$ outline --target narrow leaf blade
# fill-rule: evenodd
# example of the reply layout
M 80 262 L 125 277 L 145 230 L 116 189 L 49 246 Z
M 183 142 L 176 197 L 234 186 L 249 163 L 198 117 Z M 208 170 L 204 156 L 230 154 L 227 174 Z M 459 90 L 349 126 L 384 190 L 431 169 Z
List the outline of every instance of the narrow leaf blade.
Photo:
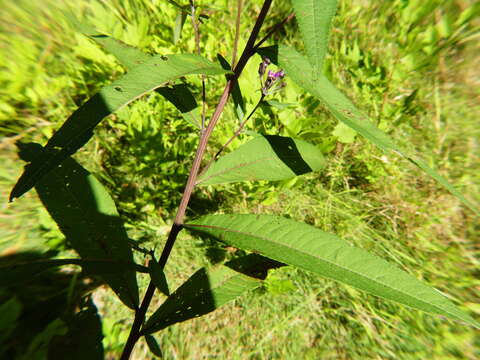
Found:
M 480 324 L 459 309 L 437 291 L 387 262 L 363 250 L 350 246 L 346 241 L 308 225 L 273 215 L 209 215 L 185 225 L 188 229 L 210 235 L 225 243 L 242 249 L 254 251 L 275 260 L 314 272 L 325 277 L 342 282 L 378 296 L 421 310 L 450 317 L 480 328 Z
M 337 0 L 293 0 L 292 3 L 305 46 L 308 58 L 313 67 L 316 76 L 321 75 L 323 63 L 327 50 L 330 28 L 332 19 L 335 14 L 337 7 Z
M 314 146 L 304 141 L 286 137 L 267 135 L 257 137 L 217 160 L 199 179 L 198 184 L 205 185 L 243 181 L 268 180 L 281 180 L 291 178 L 308 172 L 320 170 L 326 165 L 322 154 L 320 150 Z
M 313 78 L 314 70 L 305 57 L 292 48 L 284 46 L 263 48 L 259 52 L 281 66 L 292 80 L 305 90 L 320 100 L 325 107 L 334 115 L 336 119 L 344 123 L 387 153 L 392 152 L 401 156 L 413 163 L 424 171 L 449 191 L 473 211 L 480 216 L 480 209 L 474 204 L 469 201 L 443 177 L 415 156 L 407 153 L 398 147 L 390 137 L 375 126 L 361 111 L 357 109 L 349 99 L 344 95 L 323 75 L 315 79 Z
M 185 75 L 194 74 L 214 75 L 223 74 L 227 72 L 217 65 L 200 56 L 191 54 L 181 54 L 183 55 L 154 56 L 142 64 L 133 68 L 125 75 L 110 85 L 106 86 L 73 113 L 56 133 L 50 139 L 42 152 L 38 152 L 37 155 L 27 167 L 10 194 L 10 201 L 20 196 L 32 188 L 36 182 L 66 158 L 74 153 L 92 137 L 95 126 L 105 117 L 148 92 L 163 85 L 167 81 L 173 80 Z
M 150 334 L 165 328 L 173 324 L 191 319 L 211 312 L 225 304 L 231 301 L 248 291 L 258 287 L 262 284 L 261 280 L 243 275 L 225 266 L 221 267 L 211 271 L 202 268 L 194 274 L 183 284 L 154 312 L 145 325 L 143 332 L 146 334 Z
M 164 357 L 163 356 L 163 354 L 159 345 L 154 336 L 150 335 L 145 335 L 145 338 L 150 351 L 156 356 L 160 358 Z

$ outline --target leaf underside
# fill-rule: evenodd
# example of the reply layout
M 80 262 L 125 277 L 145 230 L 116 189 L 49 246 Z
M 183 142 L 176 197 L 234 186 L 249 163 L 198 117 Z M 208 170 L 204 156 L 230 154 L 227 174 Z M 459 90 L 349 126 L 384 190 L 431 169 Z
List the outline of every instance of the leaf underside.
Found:
M 233 215 L 207 215 L 184 226 L 188 229 L 209 235 L 229 245 L 242 249 L 256 252 L 274 260 L 314 272 L 320 275 L 358 288 L 374 295 L 431 313 L 442 315 L 465 322 L 480 329 L 480 324 L 460 310 L 439 292 L 382 259 L 367 252 L 349 245 L 346 241 L 308 225 L 273 215 Z
M 210 270 L 203 268 L 195 273 L 170 296 L 166 300 L 150 317 L 144 327 L 143 334 L 150 334 L 165 328 L 173 324 L 191 319 L 211 312 L 245 293 L 262 285 L 262 280 L 266 277 L 268 269 L 277 268 L 283 264 L 255 254 L 251 254 L 233 260 L 217 268 Z

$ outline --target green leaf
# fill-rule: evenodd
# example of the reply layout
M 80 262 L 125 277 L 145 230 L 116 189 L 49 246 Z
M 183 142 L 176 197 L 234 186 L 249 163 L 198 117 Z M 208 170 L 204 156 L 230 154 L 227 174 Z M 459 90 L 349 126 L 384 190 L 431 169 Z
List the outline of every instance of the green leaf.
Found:
M 106 35 L 89 35 L 89 39 L 90 38 L 99 44 L 108 52 L 115 56 L 120 62 L 128 71 L 150 60 L 152 56 L 147 54 L 140 50 L 132 46 L 126 44 L 116 39 Z
M 239 86 L 238 80 L 235 80 L 232 89 L 231 94 L 231 98 L 234 104 L 234 110 L 238 120 L 241 122 L 245 115 L 246 107 L 241 90 Z M 221 54 L 217 54 L 217 58 L 221 65 L 224 70 L 229 70 L 232 68 L 230 64 Z M 227 78 L 228 81 L 228 75 Z
M 163 354 L 159 345 L 154 336 L 150 335 L 145 335 L 145 338 L 150 351 L 156 356 L 162 358 L 163 356 Z
M 355 139 L 357 132 L 350 127 L 349 127 L 345 124 L 341 122 L 335 126 L 333 133 L 332 131 L 332 135 L 336 136 L 339 142 L 344 143 L 353 143 Z
M 342 282 L 378 296 L 421 310 L 450 317 L 480 328 L 480 324 L 457 308 L 439 292 L 382 259 L 352 246 L 342 239 L 308 225 L 273 215 L 232 215 L 207 215 L 184 226 L 188 229 L 210 235 L 223 242 L 241 249 L 254 251 L 275 260 L 314 272 L 325 277 Z
M 175 26 L 173 30 L 173 40 L 174 44 L 177 44 L 181 37 L 181 33 L 187 16 L 187 13 L 183 11 L 180 11 L 177 16 L 175 22 Z
M 162 87 L 156 90 L 160 94 L 164 97 L 176 107 L 181 113 L 184 119 L 191 124 L 200 129 L 200 121 L 201 115 L 196 101 L 194 97 L 188 88 L 188 86 L 184 84 L 179 84 L 168 87 Z
M 330 28 L 332 19 L 336 12 L 337 6 L 337 0 L 291 0 L 293 5 L 297 20 L 304 43 L 308 58 L 314 70 L 315 78 L 321 75 L 323 63 L 327 50 Z
M 168 285 L 165 274 L 162 267 L 153 259 L 149 262 L 148 270 L 149 269 L 150 276 L 152 281 L 158 290 L 165 295 L 169 297 L 170 293 Z
M 473 211 L 480 215 L 480 211 L 477 206 L 473 204 L 469 201 L 444 178 L 415 156 L 406 153 L 397 146 L 390 137 L 379 129 L 362 113 L 353 105 L 351 101 L 338 90 L 326 77 L 322 75 L 315 79 L 314 77 L 314 70 L 306 58 L 294 49 L 286 46 L 272 47 L 260 49 L 258 52 L 262 55 L 269 57 L 272 61 L 284 69 L 289 78 L 305 90 L 320 100 L 325 107 L 333 114 L 335 118 L 348 126 L 380 148 L 385 152 L 398 154 L 418 166 L 443 186 Z
M 144 327 L 143 334 L 150 334 L 165 328 L 173 324 L 191 319 L 208 313 L 233 300 L 248 291 L 258 287 L 262 284 L 261 280 L 241 274 L 225 266 L 209 271 L 204 268 L 200 269 L 194 274 L 171 295 L 152 315 L 148 320 Z
M 98 275 L 105 274 L 118 274 L 123 272 L 127 269 L 145 273 L 150 271 L 146 268 L 137 264 L 123 261 L 105 260 L 79 259 L 43 259 L 24 262 L 17 262 L 5 264 L 0 264 L 0 272 L 2 275 L 0 278 L 0 287 L 4 287 L 21 284 L 21 283 L 34 280 L 36 276 L 50 269 L 65 265 L 76 265 L 80 266 L 87 272 Z
M 71 158 L 66 158 L 47 175 L 41 179 L 35 187 L 42 202 L 65 236 L 68 242 L 82 258 L 91 259 L 105 259 L 133 263 L 133 255 L 129 243 L 129 239 L 119 216 L 114 202 L 106 190 L 97 179 Z M 125 304 L 131 308 L 136 308 L 139 302 L 138 289 L 135 270 L 125 268 L 121 274 L 100 274 L 103 278 Z M 41 157 L 44 150 L 39 144 L 21 144 L 20 149 L 20 156 L 27 161 L 38 152 Z
M 27 167 L 10 194 L 10 201 L 26 192 L 34 186 L 36 182 L 64 160 L 68 156 L 73 154 L 93 136 L 93 128 L 105 117 L 148 92 L 163 85 L 167 82 L 189 74 L 199 74 L 212 75 L 223 74 L 227 72 L 217 65 L 200 56 L 191 54 L 165 56 L 161 55 L 153 56 L 142 64 L 133 68 L 125 75 L 104 88 L 90 99 L 72 114 L 57 132 L 50 138 L 43 151 L 38 154 Z
M 314 146 L 304 141 L 291 138 L 271 135 L 263 135 L 255 138 L 228 154 L 220 158 L 214 163 L 210 167 L 198 180 L 198 184 L 205 185 L 243 181 L 268 180 L 281 180 L 291 178 L 309 172 L 319 170 L 325 166 L 325 162 L 322 154 L 320 150 Z

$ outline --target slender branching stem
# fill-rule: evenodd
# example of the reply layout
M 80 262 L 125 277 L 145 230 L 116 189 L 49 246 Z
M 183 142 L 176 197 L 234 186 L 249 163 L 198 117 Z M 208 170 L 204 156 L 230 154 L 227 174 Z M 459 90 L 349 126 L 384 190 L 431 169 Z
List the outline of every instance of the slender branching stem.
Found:
M 280 22 L 274 25 L 267 33 L 254 47 L 254 51 L 255 51 L 268 39 L 277 31 L 280 29 L 295 16 L 295 13 L 292 13 Z
M 199 23 L 197 20 L 196 13 L 195 0 L 190 0 L 191 15 L 192 25 L 194 31 L 195 41 L 195 45 L 197 54 L 199 55 L 201 54 L 200 43 L 200 36 Z M 206 106 L 206 98 L 205 79 L 205 75 L 201 75 L 202 89 L 202 102 L 201 125 L 201 132 L 203 132 L 205 128 Z
M 186 209 L 193 191 L 200 166 L 210 136 L 220 116 L 223 111 L 233 87 L 234 81 L 237 80 L 251 56 L 255 53 L 253 48 L 261 27 L 271 6 L 272 0 L 265 0 L 261 10 L 239 61 L 235 67 L 233 76 L 228 80 L 219 102 L 205 131 L 202 131 L 198 147 L 181 201 L 173 224 L 160 258 L 159 263 L 163 269 L 167 262 L 176 239 L 181 229 L 185 215 Z M 121 360 L 128 360 L 135 345 L 135 344 L 142 335 L 141 328 L 145 320 L 145 316 L 155 291 L 155 287 L 151 280 L 140 306 L 136 311 L 133 325 L 121 356 Z
M 220 148 L 215 155 L 203 169 L 202 168 L 201 174 L 205 173 L 214 161 L 216 161 L 220 155 L 236 137 L 238 137 L 246 124 L 252 116 L 256 111 L 265 97 L 265 96 L 266 95 L 262 94 L 259 100 L 253 109 L 247 117 L 246 119 L 241 122 L 238 128 L 229 140 Z

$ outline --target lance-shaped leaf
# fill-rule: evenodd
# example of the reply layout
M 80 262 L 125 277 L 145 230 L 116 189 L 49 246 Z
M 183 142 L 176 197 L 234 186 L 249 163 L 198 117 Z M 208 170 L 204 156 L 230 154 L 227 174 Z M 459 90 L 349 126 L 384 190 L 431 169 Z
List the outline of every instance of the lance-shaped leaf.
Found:
M 199 117 L 200 119 L 199 109 L 194 96 L 185 84 L 178 84 L 171 87 L 161 87 L 156 91 L 173 104 L 181 113 L 186 121 L 199 128 L 200 126 Z M 89 37 L 94 40 L 105 48 L 109 52 L 113 55 L 129 70 L 137 66 L 139 66 L 152 57 L 140 50 L 111 37 L 104 35 L 94 35 Z M 184 15 L 184 13 L 180 13 L 180 15 Z
M 60 164 L 66 157 L 73 154 L 93 136 L 93 129 L 103 118 L 146 93 L 161 86 L 167 82 L 189 74 L 197 74 L 214 75 L 227 73 L 221 67 L 200 56 L 191 54 L 165 56 L 161 55 L 154 56 L 140 65 L 133 68 L 125 75 L 104 88 L 90 99 L 72 114 L 57 132 L 50 139 L 42 152 L 38 152 L 36 156 L 27 167 L 10 194 L 10 201 L 26 192 L 34 186 L 36 182 L 56 166 Z
M 309 61 L 312 65 L 315 72 L 315 76 L 321 75 L 323 63 L 327 50 L 330 28 L 332 19 L 335 14 L 337 6 L 337 0 L 292 0 L 292 4 L 294 9 Z
M 281 180 L 291 178 L 309 172 L 319 170 L 325 166 L 325 162 L 321 151 L 313 145 L 306 142 L 288 137 L 275 136 L 271 135 L 263 135 L 255 138 L 228 154 L 220 158 L 210 166 L 206 172 L 199 179 L 197 184 L 206 185 L 244 181 L 267 180 Z
M 231 93 L 231 98 L 234 104 L 234 110 L 238 120 L 241 122 L 245 115 L 246 107 L 244 102 L 242 93 L 239 85 L 238 80 L 234 80 L 234 81 Z M 228 70 L 232 68 L 230 64 L 221 54 L 217 54 L 217 58 L 221 65 L 224 70 Z M 228 75 L 227 78 L 228 81 Z
M 90 38 L 99 44 L 108 52 L 115 56 L 120 62 L 124 66 L 129 70 L 144 63 L 152 58 L 152 56 L 147 54 L 140 50 L 134 47 L 124 43 L 116 39 L 106 35 L 90 35 L 93 33 L 89 33 L 89 38 Z
M 123 261 L 105 260 L 73 259 L 42 259 L 25 262 L 17 262 L 4 264 L 0 261 L 0 272 L 2 275 L 0 278 L 0 287 L 4 287 L 13 285 L 17 285 L 24 282 L 34 280 L 36 276 L 44 272 L 53 268 L 65 265 L 74 265 L 81 266 L 87 272 L 98 275 L 107 274 L 120 274 L 126 269 L 144 273 L 149 273 L 149 269 L 137 264 Z
M 354 106 L 352 102 L 335 87 L 323 74 L 314 80 L 314 69 L 305 57 L 292 48 L 284 46 L 274 46 L 258 50 L 262 55 L 267 56 L 275 63 L 282 67 L 292 80 L 305 90 L 320 100 L 323 105 L 334 115 L 337 120 L 341 121 L 387 153 L 392 152 L 400 155 L 416 165 L 437 181 L 473 211 L 480 215 L 480 210 L 473 204 L 469 201 L 443 177 L 417 157 L 407 153 L 398 147 L 390 137 L 379 129 L 359 110 Z
M 210 235 L 227 244 L 243 249 L 257 252 L 272 259 L 314 272 L 325 277 L 339 281 L 384 298 L 421 310 L 450 317 L 480 328 L 480 324 L 460 310 L 438 291 L 424 284 L 415 278 L 384 260 L 365 251 L 352 246 L 342 239 L 303 223 L 273 215 L 207 215 L 184 226 L 188 229 Z
M 53 168 L 51 172 L 37 183 L 36 190 L 43 204 L 70 244 L 83 259 L 107 259 L 117 261 L 133 263 L 133 256 L 128 237 L 122 221 L 119 216 L 113 200 L 106 190 L 96 178 L 71 158 L 66 158 L 61 164 Z M 127 306 L 134 308 L 138 305 L 139 301 L 135 269 L 126 267 L 122 273 L 102 273 L 101 276 Z M 39 144 L 19 144 L 21 158 L 28 161 L 34 153 L 38 152 L 42 153 L 43 149 Z
M 143 334 L 150 334 L 176 323 L 188 320 L 208 313 L 233 300 L 241 295 L 262 285 L 262 281 L 265 277 L 267 269 L 282 266 L 278 262 L 256 255 L 250 255 L 233 260 L 218 268 L 213 270 L 200 269 L 194 274 L 171 295 L 166 300 L 150 317 L 144 327 Z

